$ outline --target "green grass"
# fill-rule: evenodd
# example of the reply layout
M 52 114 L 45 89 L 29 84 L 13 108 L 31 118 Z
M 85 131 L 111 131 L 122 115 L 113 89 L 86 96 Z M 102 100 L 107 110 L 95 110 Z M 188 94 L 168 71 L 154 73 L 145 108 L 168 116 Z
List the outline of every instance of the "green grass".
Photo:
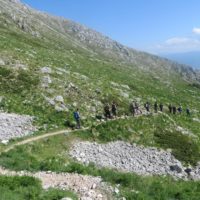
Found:
M 161 130 L 163 129 L 158 129 L 155 133 L 155 140 L 158 145 L 163 148 L 168 149 L 172 149 L 172 154 L 179 160 L 186 164 L 196 165 L 197 163 L 200 159 L 200 147 L 199 143 L 195 142 L 192 138 L 182 134 L 176 131 L 172 132 L 166 131 Z
M 114 186 L 120 184 L 120 196 L 124 196 L 129 200 L 154 200 L 154 199 L 158 200 L 162 199 L 163 200 L 174 199 L 189 200 L 187 199 L 197 200 L 200 195 L 199 191 L 200 187 L 200 182 L 186 181 L 176 181 L 170 177 L 154 176 L 150 176 L 144 177 L 137 175 L 133 173 L 122 173 L 115 170 L 108 169 L 104 168 L 98 168 L 93 164 L 89 164 L 87 167 L 79 163 L 75 162 L 69 157 L 67 153 L 73 141 L 81 140 L 76 135 L 68 135 L 70 136 L 61 135 L 46 139 L 26 145 L 18 147 L 6 153 L 3 153 L 0 157 L 0 165 L 13 170 L 23 170 L 36 171 L 43 170 L 47 171 L 49 170 L 57 172 L 62 172 L 77 173 L 85 175 L 100 176 L 105 181 L 109 183 Z M 94 140 L 88 136 L 86 137 L 87 132 L 81 132 L 77 135 L 83 134 L 81 139 Z M 158 144 L 161 145 L 161 142 Z
M 1 191 L 0 195 L 0 199 L 3 200 L 54 200 L 59 200 L 64 197 L 69 197 L 75 200 L 77 200 L 78 199 L 76 195 L 71 192 L 67 191 L 64 191 L 56 189 L 43 190 L 42 187 L 41 183 L 39 180 L 32 177 L 23 176 L 21 177 L 13 176 L 15 177 L 0 176 L 0 191 Z

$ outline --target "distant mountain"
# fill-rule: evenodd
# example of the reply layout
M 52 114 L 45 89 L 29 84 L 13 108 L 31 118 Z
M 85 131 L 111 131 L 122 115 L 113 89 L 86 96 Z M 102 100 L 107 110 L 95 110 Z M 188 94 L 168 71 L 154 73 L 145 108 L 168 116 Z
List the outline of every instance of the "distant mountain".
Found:
M 200 69 L 200 51 L 197 51 L 193 52 L 189 52 L 179 53 L 169 54 L 161 55 L 169 59 L 179 62 L 179 63 L 189 65 L 195 68 L 196 68 Z

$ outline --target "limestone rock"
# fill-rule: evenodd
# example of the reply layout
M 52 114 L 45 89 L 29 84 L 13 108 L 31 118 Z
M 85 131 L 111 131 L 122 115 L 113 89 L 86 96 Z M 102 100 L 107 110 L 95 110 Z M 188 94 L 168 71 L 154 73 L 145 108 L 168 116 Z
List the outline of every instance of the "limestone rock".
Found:
M 48 87 L 50 83 L 51 85 L 52 81 L 49 75 L 47 75 L 43 77 L 42 80 L 42 87 Z
M 115 142 L 111 142 L 106 144 L 102 144 L 87 142 L 80 142 L 74 145 L 69 153 L 72 157 L 85 164 L 94 163 L 98 166 L 103 167 L 113 168 L 127 172 L 134 172 L 140 175 L 170 175 L 177 179 L 181 178 L 185 179 L 187 177 L 187 173 L 184 170 L 184 166 L 169 152 L 155 148 L 149 148 L 141 146 L 134 144 L 133 145 L 120 141 Z
M 22 137 L 30 134 L 37 130 L 32 124 L 33 120 L 33 117 L 24 115 L 11 114 L 5 113 L 0 113 L 0 141 L 1 139 L 3 143 L 7 143 L 7 140 L 14 138 Z
M 0 66 L 4 66 L 5 64 L 4 60 L 0 59 Z
M 63 96 L 59 95 L 60 96 L 56 96 L 55 99 L 56 102 L 64 103 L 64 99 Z
M 51 68 L 49 67 L 45 67 L 41 68 L 41 73 L 46 74 L 51 74 L 52 72 Z

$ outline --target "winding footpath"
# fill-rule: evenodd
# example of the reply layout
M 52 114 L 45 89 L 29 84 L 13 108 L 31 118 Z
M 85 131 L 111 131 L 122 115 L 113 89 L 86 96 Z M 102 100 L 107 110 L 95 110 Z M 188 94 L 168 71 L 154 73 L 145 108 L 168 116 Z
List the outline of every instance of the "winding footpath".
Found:
M 0 152 L 0 154 L 4 152 L 7 152 L 15 148 L 15 147 L 27 144 L 33 142 L 46 138 L 58 135 L 64 134 L 68 134 L 78 131 L 82 130 L 80 131 L 88 130 L 89 128 L 88 126 L 87 128 L 83 128 L 78 130 L 72 130 L 74 131 L 66 130 L 66 129 L 58 131 L 52 132 L 47 133 L 39 136 L 34 136 L 30 138 L 23 140 L 9 146 Z
M 40 140 L 45 138 L 52 137 L 58 135 L 65 134 L 69 134 L 79 131 L 83 131 L 91 129 L 89 128 L 91 127 L 87 127 L 83 128 L 74 130 L 65 129 L 57 131 L 51 132 L 46 133 L 42 135 L 30 137 L 31 138 L 25 139 L 9 146 L 1 151 L 0 154 L 4 152 L 7 152 L 13 149 L 18 146 L 19 146 Z M 104 123 L 110 122 L 111 121 L 115 121 L 123 119 L 127 119 L 131 117 L 119 117 L 117 118 L 108 120 L 108 121 L 99 122 L 96 126 L 98 126 Z M 138 116 L 139 118 L 139 115 Z

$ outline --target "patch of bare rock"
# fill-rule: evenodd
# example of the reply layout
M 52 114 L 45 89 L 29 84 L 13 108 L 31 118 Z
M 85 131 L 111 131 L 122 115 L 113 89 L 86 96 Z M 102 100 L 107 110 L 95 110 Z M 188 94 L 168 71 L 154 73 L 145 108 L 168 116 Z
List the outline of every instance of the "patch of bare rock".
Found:
M 196 179 L 200 180 L 200 166 L 193 169 L 188 169 L 183 166 L 181 162 L 174 157 L 170 152 L 151 147 L 137 146 L 139 145 L 133 144 L 133 145 L 122 141 L 118 141 L 105 144 L 101 144 L 88 142 L 83 142 L 75 143 L 71 149 L 69 153 L 76 160 L 85 164 L 93 163 L 100 167 L 106 167 L 115 169 L 120 170 L 126 172 L 132 172 L 136 173 L 140 175 L 169 175 L 177 179 L 182 179 L 186 180 L 191 179 Z
M 6 113 L 0 112 L 0 141 L 2 141 L 4 143 L 9 140 L 13 138 L 17 138 L 26 136 L 33 133 L 33 132 L 37 130 L 37 128 L 32 124 L 34 119 L 33 117 L 26 115 L 21 115 Z
M 52 188 L 56 188 L 64 190 L 71 190 L 78 194 L 80 200 L 105 200 L 110 199 L 110 197 L 113 191 L 112 187 L 107 185 L 107 184 L 101 181 L 103 180 L 99 177 L 95 177 L 83 175 L 66 173 L 43 172 L 33 173 L 28 172 L 24 171 L 18 172 L 11 171 L 0 168 L 0 175 L 15 176 L 31 176 L 40 179 L 42 183 L 43 188 L 46 189 Z

